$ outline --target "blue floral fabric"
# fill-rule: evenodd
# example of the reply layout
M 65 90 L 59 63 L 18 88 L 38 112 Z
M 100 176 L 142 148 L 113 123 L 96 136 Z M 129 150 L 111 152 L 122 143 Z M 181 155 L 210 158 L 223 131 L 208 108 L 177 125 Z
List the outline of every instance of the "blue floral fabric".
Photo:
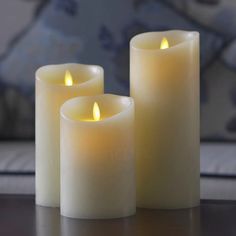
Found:
M 0 85 L 3 92 L 0 96 L 0 107 L 3 111 L 0 115 L 0 138 L 11 137 L 23 138 L 34 137 L 34 72 L 40 66 L 47 64 L 54 64 L 66 62 L 74 62 L 90 64 L 97 64 L 103 66 L 105 70 L 105 88 L 107 92 L 129 95 L 129 41 L 136 34 L 148 31 L 161 31 L 171 29 L 196 30 L 201 33 L 201 67 L 202 71 L 201 86 L 202 117 L 201 135 L 203 139 L 220 139 L 229 140 L 236 139 L 235 119 L 222 118 L 222 113 L 216 103 L 219 99 L 212 97 L 218 88 L 225 101 L 220 101 L 220 106 L 226 108 L 225 103 L 230 104 L 235 107 L 233 100 L 235 96 L 235 81 L 231 78 L 236 75 L 230 70 L 226 68 L 225 63 L 234 64 L 233 58 L 236 53 L 232 55 L 224 50 L 234 36 L 227 31 L 223 32 L 205 22 L 193 11 L 194 7 L 190 4 L 197 4 L 196 1 L 178 1 L 170 0 L 166 1 L 156 0 L 101 0 L 97 1 L 91 0 L 52 0 L 44 9 L 37 20 L 23 37 L 17 43 L 6 57 L 0 63 Z M 223 86 L 214 86 L 213 76 L 220 83 L 219 75 L 224 76 L 224 73 L 229 75 L 226 87 L 230 86 L 230 91 L 221 91 Z M 216 115 L 220 115 L 216 122 L 209 122 L 210 118 L 214 120 Z M 22 105 L 16 105 L 21 99 Z M 198 7 L 204 7 L 199 2 Z M 191 5 L 186 7 L 186 2 Z M 10 100 L 12 105 L 7 105 Z M 219 25 L 219 19 L 215 16 Z M 9 95 L 8 90 L 13 92 Z M 221 68 L 220 73 L 217 68 Z

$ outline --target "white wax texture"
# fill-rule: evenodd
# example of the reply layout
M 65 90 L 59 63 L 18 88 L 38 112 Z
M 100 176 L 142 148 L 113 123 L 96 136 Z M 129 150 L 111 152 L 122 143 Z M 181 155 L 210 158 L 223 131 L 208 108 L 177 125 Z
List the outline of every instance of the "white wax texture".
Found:
M 66 102 L 61 109 L 61 214 L 68 217 L 77 218 L 87 218 L 91 219 L 124 217 L 134 214 L 136 206 L 135 191 L 135 168 L 133 139 L 134 105 L 132 98 L 108 94 L 98 96 L 74 98 Z M 100 109 L 101 119 L 97 121 L 93 121 L 93 106 L 96 101 Z
M 173 31 L 167 31 L 165 32 L 153 32 L 141 34 L 136 36 L 131 40 L 130 61 L 131 95 L 134 99 L 136 107 L 135 119 L 136 137 L 137 181 L 137 203 L 139 207 L 154 208 L 185 208 L 195 206 L 199 204 L 199 191 L 200 187 L 199 166 L 199 32 Z M 169 43 L 169 48 L 165 49 L 159 49 L 163 38 L 167 39 Z
M 51 65 L 42 67 L 36 71 L 36 204 L 44 206 L 57 207 L 60 203 L 60 175 L 59 171 L 60 163 L 60 108 L 63 103 L 70 98 L 78 96 L 103 94 L 103 70 L 100 66 L 95 66 L 76 64 L 64 64 L 62 65 Z M 70 71 L 73 81 L 73 86 L 66 86 L 64 82 L 66 71 Z

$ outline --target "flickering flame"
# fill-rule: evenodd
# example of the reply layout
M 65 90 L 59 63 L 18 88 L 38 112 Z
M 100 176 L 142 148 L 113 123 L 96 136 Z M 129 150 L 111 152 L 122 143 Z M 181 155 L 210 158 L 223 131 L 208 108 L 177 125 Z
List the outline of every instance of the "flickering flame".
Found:
M 65 77 L 64 81 L 66 86 L 72 86 L 73 85 L 73 81 L 71 73 L 67 70 L 66 69 Z
M 167 38 L 164 37 L 161 42 L 160 49 L 165 49 L 169 48 L 169 44 Z
M 99 121 L 100 119 L 100 110 L 97 102 L 95 102 L 93 106 L 93 117 L 94 121 Z

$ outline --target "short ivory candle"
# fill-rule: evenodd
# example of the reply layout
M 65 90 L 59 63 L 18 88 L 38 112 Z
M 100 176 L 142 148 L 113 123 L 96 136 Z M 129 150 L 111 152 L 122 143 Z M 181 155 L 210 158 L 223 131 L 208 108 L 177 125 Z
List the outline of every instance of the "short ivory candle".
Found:
M 103 69 L 98 66 L 75 64 L 65 64 L 61 65 L 50 65 L 39 68 L 36 73 L 36 204 L 44 206 L 55 207 L 59 206 L 60 202 L 60 177 L 59 170 L 60 162 L 60 106 L 68 99 L 78 96 L 102 94 L 103 92 Z
M 75 98 L 68 101 L 61 107 L 61 214 L 65 217 L 95 219 L 124 217 L 135 214 L 136 203 L 135 170 L 133 137 L 134 109 L 134 104 L 132 98 L 108 94 L 105 95 Z
M 131 91 L 131 95 L 134 99 L 136 106 L 136 118 L 135 122 L 136 134 L 137 181 L 137 203 L 139 207 L 171 209 L 193 207 L 199 204 L 200 177 L 199 172 L 199 32 L 173 31 L 144 33 L 136 36 L 131 40 L 130 61 Z

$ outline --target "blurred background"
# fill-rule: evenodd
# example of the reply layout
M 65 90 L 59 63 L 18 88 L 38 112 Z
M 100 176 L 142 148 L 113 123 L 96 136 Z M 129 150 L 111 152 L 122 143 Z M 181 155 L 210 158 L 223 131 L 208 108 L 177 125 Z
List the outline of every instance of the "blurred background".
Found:
M 129 95 L 129 41 L 136 34 L 148 31 L 159 31 L 172 29 L 195 30 L 201 33 L 201 154 L 202 198 L 236 198 L 236 192 L 232 187 L 236 173 L 236 150 L 234 142 L 236 141 L 236 0 L 230 0 L 92 0 L 1 0 L 0 7 L 0 141 L 0 192 L 15 193 L 34 193 L 34 73 L 37 68 L 46 64 L 73 62 L 102 65 L 105 70 L 105 86 L 106 92 Z

